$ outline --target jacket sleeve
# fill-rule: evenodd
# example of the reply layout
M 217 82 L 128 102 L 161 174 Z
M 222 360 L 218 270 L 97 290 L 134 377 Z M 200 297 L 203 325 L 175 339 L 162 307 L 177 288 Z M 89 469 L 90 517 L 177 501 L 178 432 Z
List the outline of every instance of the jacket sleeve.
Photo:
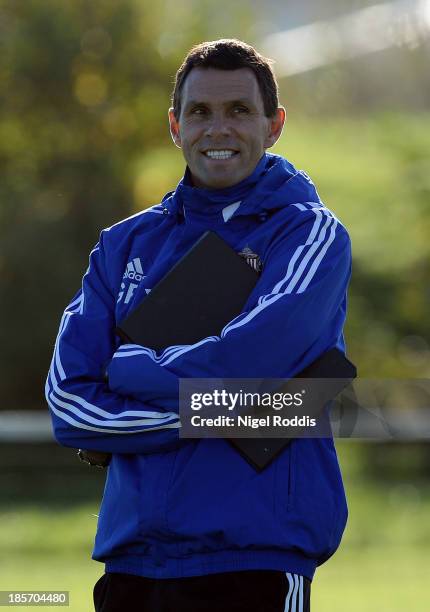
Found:
M 141 397 L 157 365 L 167 376 L 173 374 L 180 378 L 194 377 L 209 378 L 288 378 L 294 376 L 327 350 L 336 346 L 344 351 L 342 330 L 346 312 L 346 293 L 351 271 L 351 254 L 349 237 L 345 229 L 327 209 L 319 207 L 309 208 L 297 203 L 300 213 L 278 231 L 278 237 L 268 250 L 263 273 L 243 312 L 226 326 L 219 336 L 208 337 L 193 345 L 170 347 L 159 356 L 149 349 L 138 345 L 124 345 L 117 350 L 109 367 L 109 378 L 112 388 L 127 389 L 132 372 L 135 381 L 133 391 Z
M 121 395 L 109 389 L 105 376 L 105 369 L 117 346 L 114 330 L 115 297 L 110 289 L 104 265 L 102 232 L 101 240 L 90 254 L 90 265 L 83 279 L 81 289 L 67 307 L 63 315 L 46 384 L 46 398 L 50 408 L 55 438 L 62 445 L 100 451 L 118 453 L 146 453 L 172 449 L 179 445 L 177 403 L 173 393 L 168 394 L 170 383 L 177 387 L 177 378 L 164 371 L 163 386 L 167 396 L 162 397 L 163 391 L 156 390 L 155 394 L 147 393 L 144 402 L 127 395 Z

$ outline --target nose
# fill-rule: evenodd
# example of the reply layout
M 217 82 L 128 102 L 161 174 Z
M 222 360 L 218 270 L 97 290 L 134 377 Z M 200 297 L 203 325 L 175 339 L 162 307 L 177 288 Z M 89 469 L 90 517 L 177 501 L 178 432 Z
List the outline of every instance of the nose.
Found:
M 219 136 L 229 136 L 231 132 L 231 128 L 228 117 L 221 113 L 213 113 L 209 119 L 205 131 L 205 135 L 213 138 Z

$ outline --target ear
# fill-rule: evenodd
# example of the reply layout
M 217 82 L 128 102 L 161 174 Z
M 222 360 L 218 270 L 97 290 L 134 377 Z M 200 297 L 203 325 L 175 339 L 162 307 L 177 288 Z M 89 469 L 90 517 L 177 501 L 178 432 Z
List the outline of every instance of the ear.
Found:
M 268 133 L 265 140 L 264 147 L 269 148 L 275 144 L 279 138 L 282 132 L 286 119 L 286 110 L 283 106 L 279 106 L 276 111 L 274 117 L 268 119 L 269 123 L 268 128 Z
M 178 148 L 181 148 L 181 141 L 179 123 L 174 114 L 173 107 L 170 107 L 168 113 L 169 123 L 171 136 L 174 143 Z

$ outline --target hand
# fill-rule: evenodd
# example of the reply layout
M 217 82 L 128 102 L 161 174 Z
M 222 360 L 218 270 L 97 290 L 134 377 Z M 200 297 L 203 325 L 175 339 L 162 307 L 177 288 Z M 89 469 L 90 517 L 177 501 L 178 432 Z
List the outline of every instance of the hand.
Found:
M 80 460 L 92 466 L 103 468 L 108 466 L 110 462 L 112 456 L 110 453 L 106 453 L 97 451 L 92 451 L 81 449 L 79 449 L 77 454 Z

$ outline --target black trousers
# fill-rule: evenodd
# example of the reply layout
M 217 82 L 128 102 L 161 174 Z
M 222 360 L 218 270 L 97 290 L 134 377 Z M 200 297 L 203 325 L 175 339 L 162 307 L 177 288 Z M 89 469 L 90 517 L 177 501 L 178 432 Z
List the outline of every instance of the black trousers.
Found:
M 229 572 L 196 577 L 172 579 L 154 579 L 120 573 L 105 573 L 94 586 L 94 603 L 96 612 L 284 612 L 310 612 L 310 580 L 299 575 L 267 570 L 253 570 L 251 571 Z

